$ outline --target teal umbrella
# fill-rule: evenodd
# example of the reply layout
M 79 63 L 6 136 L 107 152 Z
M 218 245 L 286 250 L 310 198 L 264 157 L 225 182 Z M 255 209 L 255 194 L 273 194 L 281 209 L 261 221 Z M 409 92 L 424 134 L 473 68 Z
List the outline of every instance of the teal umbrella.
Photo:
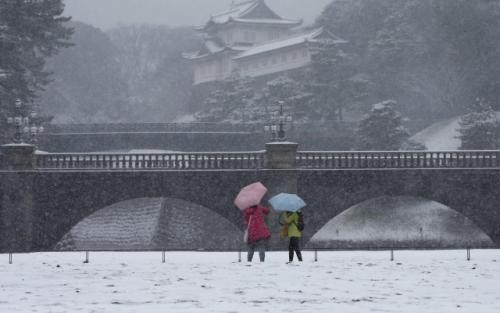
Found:
M 306 204 L 303 199 L 301 199 L 298 195 L 294 194 L 285 193 L 281 193 L 269 199 L 269 202 L 272 206 L 275 211 L 282 212 L 288 211 L 293 212 L 299 211 L 301 209 L 306 206 Z

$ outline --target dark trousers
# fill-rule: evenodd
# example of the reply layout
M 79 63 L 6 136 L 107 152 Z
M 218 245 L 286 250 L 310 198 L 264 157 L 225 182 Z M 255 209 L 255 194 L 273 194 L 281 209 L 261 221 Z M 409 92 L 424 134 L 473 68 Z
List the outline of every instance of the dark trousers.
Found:
M 259 250 L 259 257 L 261 262 L 265 262 L 265 251 L 267 248 L 269 239 L 263 239 L 253 243 L 249 243 L 249 247 L 247 256 L 247 260 L 248 262 L 252 262 L 253 256 L 256 248 L 257 249 Z
M 302 261 L 302 257 L 299 244 L 300 238 L 298 237 L 290 237 L 289 248 L 289 260 L 290 262 L 293 261 L 294 254 L 294 250 L 295 252 L 299 261 Z

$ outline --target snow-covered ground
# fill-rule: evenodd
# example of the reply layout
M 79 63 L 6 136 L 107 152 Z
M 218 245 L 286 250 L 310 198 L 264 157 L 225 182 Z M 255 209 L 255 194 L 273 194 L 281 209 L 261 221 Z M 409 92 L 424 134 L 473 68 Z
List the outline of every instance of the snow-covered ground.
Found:
M 459 116 L 438 122 L 428 127 L 411 137 L 411 139 L 425 145 L 427 149 L 437 151 L 457 150 L 461 146 L 461 141 L 458 137 L 460 133 L 456 130 L 460 127 L 459 122 L 461 117 Z M 497 120 L 500 120 L 500 112 L 497 112 Z
M 428 151 L 429 150 L 437 151 L 442 150 L 446 151 L 449 150 L 456 150 L 460 147 L 461 143 L 460 139 L 457 138 L 459 134 L 457 130 L 459 127 L 459 123 L 460 117 L 455 117 L 438 122 L 426 128 L 413 136 L 411 139 L 415 141 L 425 145 Z
M 90 253 L 90 263 L 84 265 L 84 253 L 49 253 L 14 255 L 14 264 L 8 265 L 8 255 L 0 255 L 0 312 L 117 312 L 218 312 L 330 312 L 354 313 L 371 312 L 427 312 L 432 313 L 447 312 L 500 313 L 500 274 L 500 250 L 473 251 L 472 261 L 466 261 L 466 251 L 396 251 L 394 263 L 389 261 L 389 252 L 319 252 L 319 262 L 313 262 L 313 252 L 305 252 L 305 261 L 300 264 L 286 265 L 287 254 L 283 252 L 268 253 L 266 263 L 237 263 L 237 253 L 171 252 L 166 254 L 166 263 L 162 265 L 160 252 L 138 253 Z

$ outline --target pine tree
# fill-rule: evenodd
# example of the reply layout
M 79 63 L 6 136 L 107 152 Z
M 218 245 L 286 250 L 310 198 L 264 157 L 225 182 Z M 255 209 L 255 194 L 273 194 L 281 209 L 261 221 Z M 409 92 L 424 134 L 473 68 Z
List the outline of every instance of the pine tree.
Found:
M 367 91 L 369 83 L 367 76 L 359 72 L 358 57 L 352 53 L 346 52 L 347 44 L 340 45 L 334 40 L 322 40 L 316 48 L 312 58 L 312 64 L 304 82 L 309 92 L 313 94 L 312 103 L 317 118 L 328 120 L 343 120 L 343 114 L 345 109 L 359 106 L 367 96 Z
M 306 91 L 304 85 L 291 77 L 283 75 L 269 81 L 265 85 L 256 101 L 255 110 L 255 115 L 262 121 L 268 119 L 271 113 L 276 110 L 276 105 L 279 101 L 283 101 L 285 105 L 285 111 L 293 116 L 295 120 L 307 120 L 311 118 L 310 101 L 312 97 L 312 94 Z
M 196 114 L 196 119 L 201 122 L 228 122 L 232 123 L 241 122 L 246 122 L 253 117 L 249 115 L 253 103 L 254 91 L 251 85 L 252 80 L 245 78 L 240 78 L 238 73 L 234 72 L 233 74 L 219 84 L 219 86 L 204 100 L 204 110 Z
M 496 113 L 489 104 L 482 99 L 477 99 L 475 104 L 469 113 L 461 117 L 459 122 L 460 128 L 458 129 L 459 135 L 458 137 L 461 141 L 461 150 L 491 150 L 500 148 L 500 125 Z
M 26 103 L 30 103 L 36 96 L 37 92 L 43 89 L 50 81 L 50 73 L 44 70 L 45 59 L 55 54 L 61 49 L 70 45 L 67 41 L 73 32 L 63 24 L 71 18 L 62 17 L 64 6 L 61 0 L 1 0 L 0 5 L 0 95 L 0 126 L 1 130 L 5 129 L 4 121 L 10 110 L 16 98 L 20 98 Z
M 389 100 L 374 104 L 370 112 L 360 123 L 357 133 L 360 149 L 367 150 L 399 150 L 402 146 L 409 138 L 409 134 L 407 130 L 403 125 L 403 118 L 400 113 L 396 110 L 396 101 Z

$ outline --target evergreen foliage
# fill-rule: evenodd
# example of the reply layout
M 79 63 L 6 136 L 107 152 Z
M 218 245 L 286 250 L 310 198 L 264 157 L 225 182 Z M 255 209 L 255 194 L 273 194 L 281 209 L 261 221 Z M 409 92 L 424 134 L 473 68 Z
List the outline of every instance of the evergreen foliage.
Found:
M 4 73 L 4 78 L 0 80 L 3 100 L 12 101 L 17 97 L 27 102 L 35 98 L 36 92 L 40 90 L 50 82 L 50 73 L 44 70 L 45 59 L 55 54 L 62 48 L 70 46 L 69 40 L 73 31 L 64 24 L 71 18 L 62 17 L 64 6 L 61 0 L 1 0 L 0 5 L 0 55 L 0 68 Z
M 460 127 L 458 130 L 460 135 L 458 137 L 461 141 L 461 150 L 492 150 L 500 148 L 500 123 L 497 118 L 496 112 L 492 108 L 484 99 L 477 99 L 474 106 L 469 113 L 462 116 L 459 122 Z
M 387 99 L 393 99 L 405 105 L 400 107 L 402 113 L 410 118 L 414 129 L 420 129 L 437 120 L 463 114 L 478 95 L 484 96 L 495 109 L 499 109 L 500 61 L 497 55 L 500 50 L 500 38 L 498 34 L 500 27 L 500 6 L 497 1 L 481 0 L 475 1 L 459 0 L 334 0 L 318 19 L 318 24 L 324 25 L 326 29 L 349 41 L 360 61 L 356 66 L 359 72 L 368 74 L 374 87 L 370 89 L 370 101 L 377 102 Z
M 403 125 L 403 117 L 396 109 L 396 101 L 388 100 L 373 105 L 373 106 L 370 112 L 359 124 L 359 128 L 357 134 L 359 141 L 359 148 L 363 150 L 399 150 L 409 137 L 408 131 Z
M 283 101 L 285 105 L 285 111 L 293 116 L 295 121 L 307 121 L 310 117 L 310 101 L 312 97 L 312 94 L 306 91 L 304 85 L 289 76 L 283 75 L 267 82 L 265 86 L 259 92 L 255 105 L 256 107 L 254 116 L 260 121 L 264 121 L 268 120 L 271 113 L 276 111 L 276 107 L 279 102 Z
M 363 106 L 363 101 L 366 100 L 368 88 L 370 84 L 368 76 L 360 72 L 358 64 L 359 57 L 352 52 L 348 52 L 349 48 L 348 44 L 339 44 L 331 40 L 322 40 L 317 46 L 312 56 L 312 63 L 308 72 L 307 78 L 303 83 L 312 95 L 312 102 L 311 109 L 315 114 L 314 119 L 336 120 L 343 121 L 343 110 L 358 108 Z
M 73 30 L 64 24 L 71 18 L 62 16 L 64 7 L 62 0 L 1 0 L 0 5 L 0 133 L 6 134 L 6 118 L 13 113 L 15 99 L 19 98 L 26 104 L 30 104 L 41 90 L 50 82 L 50 72 L 45 70 L 45 58 L 55 55 L 60 49 L 70 46 L 69 40 Z M 24 109 L 26 114 L 33 108 L 25 104 Z
M 253 101 L 255 94 L 253 89 L 251 86 L 251 80 L 246 78 L 240 78 L 239 73 L 235 72 L 232 75 L 220 83 L 218 87 L 209 95 L 204 104 L 205 108 L 204 110 L 196 114 L 196 119 L 201 122 L 231 122 L 229 123 L 244 122 L 253 119 L 252 112 L 254 108 L 253 105 Z

